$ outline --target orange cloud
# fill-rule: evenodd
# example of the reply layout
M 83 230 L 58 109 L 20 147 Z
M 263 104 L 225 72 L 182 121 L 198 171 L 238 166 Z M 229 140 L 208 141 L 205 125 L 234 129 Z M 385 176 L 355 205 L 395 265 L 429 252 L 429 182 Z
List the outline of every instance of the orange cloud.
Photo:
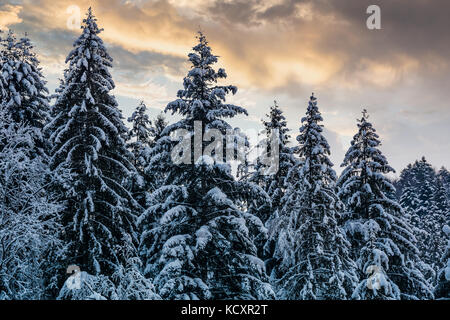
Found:
M 22 22 L 22 18 L 21 20 L 18 15 L 23 7 L 16 5 L 11 5 L 7 4 L 0 8 L 0 29 L 6 28 L 10 25 L 15 24 Z

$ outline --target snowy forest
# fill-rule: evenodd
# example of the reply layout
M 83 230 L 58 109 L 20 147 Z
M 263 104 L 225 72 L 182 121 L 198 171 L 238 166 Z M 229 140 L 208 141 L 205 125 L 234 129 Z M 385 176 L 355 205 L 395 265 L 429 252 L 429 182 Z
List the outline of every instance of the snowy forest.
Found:
M 27 35 L 20 37 L 10 31 L 1 33 L 0 62 L 0 300 L 377 300 L 419 300 L 450 299 L 450 172 L 444 167 L 437 170 L 424 158 L 414 161 L 399 173 L 398 180 L 391 177 L 394 170 L 380 150 L 381 140 L 365 108 L 354 125 L 354 136 L 342 162 L 342 173 L 338 176 L 330 159 L 330 147 L 324 135 L 318 95 L 297 103 L 305 106 L 303 115 L 298 115 L 298 132 L 290 132 L 281 106 L 276 103 L 268 111 L 263 123 L 267 137 L 276 132 L 278 171 L 268 174 L 264 162 L 259 158 L 243 162 L 235 175 L 222 156 L 209 157 L 193 153 L 192 164 L 172 162 L 171 154 L 179 140 L 173 138 L 174 132 L 183 128 L 193 138 L 195 122 L 201 121 L 203 135 L 213 128 L 224 134 L 233 127 L 226 120 L 247 114 L 246 108 L 225 102 L 238 91 L 235 86 L 221 84 L 228 77 L 224 69 L 214 67 L 218 60 L 202 31 L 197 34 L 197 42 L 187 56 L 191 65 L 174 100 L 167 105 L 164 112 L 178 116 L 172 124 L 162 114 L 151 118 L 143 101 L 126 122 L 112 91 L 115 85 L 110 73 L 114 63 L 101 38 L 101 32 L 91 8 L 82 23 L 81 33 L 67 57 L 57 92 L 50 93 L 32 42 Z M 236 144 L 227 140 L 222 147 L 234 150 Z

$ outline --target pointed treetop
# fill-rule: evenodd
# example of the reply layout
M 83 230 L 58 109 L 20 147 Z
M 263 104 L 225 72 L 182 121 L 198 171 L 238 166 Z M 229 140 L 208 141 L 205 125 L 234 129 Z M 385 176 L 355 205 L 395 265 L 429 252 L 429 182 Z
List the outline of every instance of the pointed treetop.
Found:
M 369 119 L 369 115 L 367 109 L 364 108 L 362 112 L 363 115 L 362 122 L 363 120 L 366 121 Z
M 85 31 L 88 30 L 97 34 L 103 31 L 103 29 L 99 29 L 97 23 L 97 19 L 95 16 L 91 7 L 90 6 L 87 13 L 85 19 L 83 19 L 83 24 L 81 28 Z

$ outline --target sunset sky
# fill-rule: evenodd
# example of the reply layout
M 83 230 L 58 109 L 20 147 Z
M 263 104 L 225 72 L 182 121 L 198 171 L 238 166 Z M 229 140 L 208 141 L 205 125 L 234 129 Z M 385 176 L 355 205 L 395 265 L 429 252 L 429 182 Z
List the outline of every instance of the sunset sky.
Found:
M 230 101 L 247 108 L 249 117 L 241 116 L 232 123 L 245 129 L 261 127 L 260 121 L 276 98 L 285 113 L 294 138 L 312 91 L 318 98 L 318 105 L 323 114 L 326 133 L 332 148 L 332 159 L 337 171 L 356 128 L 356 120 L 363 107 L 368 109 L 371 120 L 383 142 L 382 150 L 393 167 L 398 171 L 423 155 L 436 167 L 450 167 L 450 2 L 446 0 L 354 0 L 233 0 L 97 0 L 93 1 L 59 0 L 0 0 L 0 26 L 1 30 L 12 29 L 20 35 L 27 31 L 38 52 L 49 88 L 53 92 L 65 67 L 64 61 L 80 31 L 68 29 L 67 22 L 71 15 L 66 9 L 74 5 L 80 7 L 83 17 L 88 7 L 92 6 L 100 27 L 105 29 L 101 35 L 114 59 L 113 77 L 116 83 L 115 94 L 126 118 L 142 98 L 149 107 L 151 116 L 155 116 L 169 101 L 174 100 L 189 67 L 186 56 L 195 43 L 196 31 L 200 29 L 205 33 L 215 54 L 229 75 L 226 83 L 238 85 L 238 92 Z M 366 7 L 376 3 L 381 9 L 381 30 L 369 30 L 366 26 Z

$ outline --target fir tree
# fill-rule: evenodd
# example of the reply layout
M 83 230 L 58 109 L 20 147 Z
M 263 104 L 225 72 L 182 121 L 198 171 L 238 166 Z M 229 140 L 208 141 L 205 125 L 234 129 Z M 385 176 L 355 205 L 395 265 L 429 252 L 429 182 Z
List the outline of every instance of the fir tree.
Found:
M 49 104 L 48 91 L 46 87 L 46 83 L 39 67 L 39 63 L 30 40 L 27 36 L 17 40 L 13 32 L 9 31 L 7 37 L 1 40 L 1 49 L 0 74 L 2 74 L 0 80 L 1 86 L 0 102 L 5 106 L 14 121 L 19 127 L 22 122 L 35 131 L 33 135 L 36 155 L 43 155 L 45 150 L 44 140 L 42 136 L 42 129 L 48 120 L 49 114 Z
M 248 180 L 260 186 L 267 194 L 271 201 L 270 207 L 265 203 L 260 207 L 255 207 L 252 202 L 249 210 L 254 212 L 262 221 L 269 230 L 270 224 L 278 217 L 281 210 L 281 200 L 284 196 L 285 190 L 284 182 L 290 169 L 295 165 L 296 161 L 294 154 L 295 148 L 289 147 L 288 145 L 290 137 L 285 118 L 282 111 L 275 101 L 271 108 L 266 121 L 263 121 L 266 137 L 261 143 L 262 147 L 265 148 L 257 159 L 253 171 L 248 178 Z M 267 270 L 269 273 L 277 262 L 273 259 L 274 239 L 266 239 L 261 236 L 258 247 L 260 254 L 266 261 Z M 270 166 L 266 163 L 269 158 L 271 161 Z M 272 144 L 274 138 L 276 146 Z
M 360 283 L 353 294 L 353 298 L 358 299 L 426 299 L 432 297 L 429 285 L 417 267 L 420 262 L 419 254 L 416 244 L 416 240 L 400 205 L 387 194 L 395 194 L 395 188 L 384 174 L 395 171 L 389 165 L 387 160 L 378 148 L 381 144 L 376 131 L 368 120 L 368 113 L 364 109 L 362 118 L 358 122 L 358 132 L 353 138 L 342 165 L 345 168 L 338 182 L 339 195 L 346 206 L 346 213 L 344 217 L 344 229 L 352 245 L 352 255 L 358 266 L 360 278 Z
M 153 123 L 152 130 L 151 130 L 153 138 L 150 143 L 150 146 L 153 147 L 156 143 L 162 136 L 162 134 L 164 130 L 167 126 L 168 124 L 165 118 L 163 113 L 159 113 Z
M 441 167 L 441 168 L 438 172 L 437 176 L 438 178 L 442 183 L 446 191 L 448 201 L 450 201 L 450 173 L 445 167 Z
M 438 271 L 437 284 L 435 288 L 435 295 L 437 299 L 443 299 L 450 300 L 450 227 L 447 225 L 445 225 L 442 230 L 446 237 L 447 242 L 445 250 L 441 259 L 442 268 Z M 449 221 L 448 218 L 447 216 L 447 221 Z
M 56 169 L 62 166 L 67 166 L 73 174 L 71 180 L 65 182 L 64 195 L 67 205 L 63 213 L 64 235 L 63 240 L 69 245 L 67 265 L 72 264 L 78 265 L 82 270 L 94 276 L 102 275 L 110 278 L 116 272 L 129 263 L 122 250 L 136 251 L 137 235 L 135 231 L 135 222 L 139 207 L 123 184 L 124 180 L 136 171 L 129 160 L 131 156 L 125 145 L 127 131 L 115 98 L 109 93 L 115 86 L 108 69 L 112 66 L 112 59 L 108 54 L 99 34 L 102 30 L 98 28 L 96 20 L 90 8 L 87 17 L 83 20 L 82 35 L 75 41 L 73 50 L 66 59 L 69 66 L 64 75 L 64 79 L 57 93 L 57 99 L 52 111 L 53 115 L 52 121 L 46 126 L 52 145 L 51 158 L 51 168 Z
M 129 131 L 128 136 L 128 147 L 131 151 L 133 153 L 134 165 L 138 171 L 143 172 L 143 167 L 145 167 L 145 161 L 143 157 L 146 149 L 151 145 L 154 134 L 151 121 L 146 113 L 147 109 L 145 104 L 142 100 L 139 105 L 128 120 L 129 123 L 131 123 L 132 127 Z
M 215 129 L 224 134 L 232 127 L 223 119 L 247 112 L 242 108 L 225 102 L 226 94 L 236 93 L 237 88 L 233 86 L 221 86 L 217 84 L 218 80 L 226 78 L 225 69 L 214 70 L 213 66 L 217 61 L 217 56 L 213 55 L 204 35 L 199 32 L 198 43 L 189 55 L 192 68 L 184 79 L 184 89 L 178 92 L 179 99 L 168 104 L 166 111 L 177 113 L 183 118 L 179 121 L 166 127 L 152 151 L 152 157 L 147 170 L 158 172 L 165 175 L 164 184 L 151 194 L 149 209 L 140 217 L 140 225 L 143 229 L 141 246 L 141 250 L 146 266 L 146 274 L 154 279 L 155 285 L 162 299 L 264 299 L 273 298 L 273 292 L 266 278 L 264 264 L 256 255 L 256 248 L 253 240 L 257 230 L 263 227 L 261 221 L 253 215 L 245 212 L 238 205 L 248 193 L 256 194 L 262 190 L 253 185 L 235 181 L 230 171 L 230 166 L 224 163 L 225 156 L 221 157 L 219 150 L 213 157 L 191 152 L 191 140 L 195 131 L 202 136 Z M 180 151 L 170 137 L 178 128 L 183 130 L 182 139 L 188 142 L 188 148 L 182 151 L 186 154 L 184 163 L 173 160 L 172 155 L 177 155 Z M 200 140 L 200 146 L 205 147 L 207 143 Z
M 148 154 L 150 147 L 153 142 L 152 138 L 155 134 L 150 118 L 146 113 L 147 108 L 144 102 L 142 100 L 139 105 L 128 120 L 128 121 L 132 126 L 128 133 L 127 140 L 127 148 L 131 151 L 133 164 L 137 170 L 136 174 L 130 177 L 131 189 L 134 197 L 140 204 L 140 205 L 145 207 L 146 198 L 148 193 L 151 182 L 146 178 L 144 170 L 147 165 L 146 155 Z
M 301 121 L 300 135 L 296 138 L 299 144 L 298 153 L 300 160 L 290 171 L 286 180 L 287 190 L 282 200 L 282 209 L 279 216 L 272 224 L 270 233 L 276 235 L 274 256 L 279 262 L 272 274 L 274 282 L 278 288 L 280 297 L 284 299 L 345 299 L 351 294 L 357 281 L 355 272 L 356 266 L 349 256 L 349 244 L 337 223 L 340 212 L 341 204 L 334 190 L 336 178 L 335 170 L 331 169 L 333 165 L 329 159 L 330 149 L 328 143 L 322 134 L 323 126 L 319 123 L 323 120 L 318 108 L 316 98 L 311 96 L 305 117 Z
M 14 122 L 6 109 L 0 108 L 0 300 L 10 299 L 19 300 L 23 299 L 32 300 L 49 298 L 48 293 L 52 284 L 49 279 L 53 273 L 53 265 L 54 261 L 52 253 L 59 252 L 61 256 L 65 250 L 58 236 L 62 230 L 57 217 L 61 207 L 54 194 L 45 190 L 49 174 L 48 169 L 41 157 L 34 157 L 34 130 L 28 126 Z
M 402 172 L 399 183 L 402 187 L 401 199 L 403 199 L 404 208 L 406 213 L 411 217 L 411 222 L 414 228 L 415 235 L 418 240 L 417 244 L 421 258 L 424 263 L 423 270 L 426 276 L 429 281 L 435 282 L 436 272 L 438 271 L 440 258 L 444 250 L 445 242 L 442 232 L 442 228 L 445 222 L 446 193 L 445 180 L 438 176 L 429 162 L 422 156 L 422 159 L 407 167 Z M 414 198 L 414 202 L 406 200 Z M 444 175 L 446 171 L 441 171 Z
M 265 224 L 272 216 L 277 216 L 280 209 L 280 201 L 284 194 L 284 181 L 290 168 L 295 164 L 296 160 L 294 156 L 294 148 L 288 147 L 290 137 L 285 118 L 282 111 L 275 101 L 270 110 L 267 121 L 263 121 L 266 137 L 260 144 L 266 148 L 261 156 L 256 159 L 255 169 L 249 178 L 250 181 L 261 186 L 272 200 L 272 204 L 271 209 L 263 215 L 263 212 L 259 213 L 260 218 Z M 269 158 L 273 161 L 275 165 L 270 166 L 260 159 L 262 157 Z M 272 146 L 271 140 L 275 137 L 277 145 L 276 150 L 271 150 Z

